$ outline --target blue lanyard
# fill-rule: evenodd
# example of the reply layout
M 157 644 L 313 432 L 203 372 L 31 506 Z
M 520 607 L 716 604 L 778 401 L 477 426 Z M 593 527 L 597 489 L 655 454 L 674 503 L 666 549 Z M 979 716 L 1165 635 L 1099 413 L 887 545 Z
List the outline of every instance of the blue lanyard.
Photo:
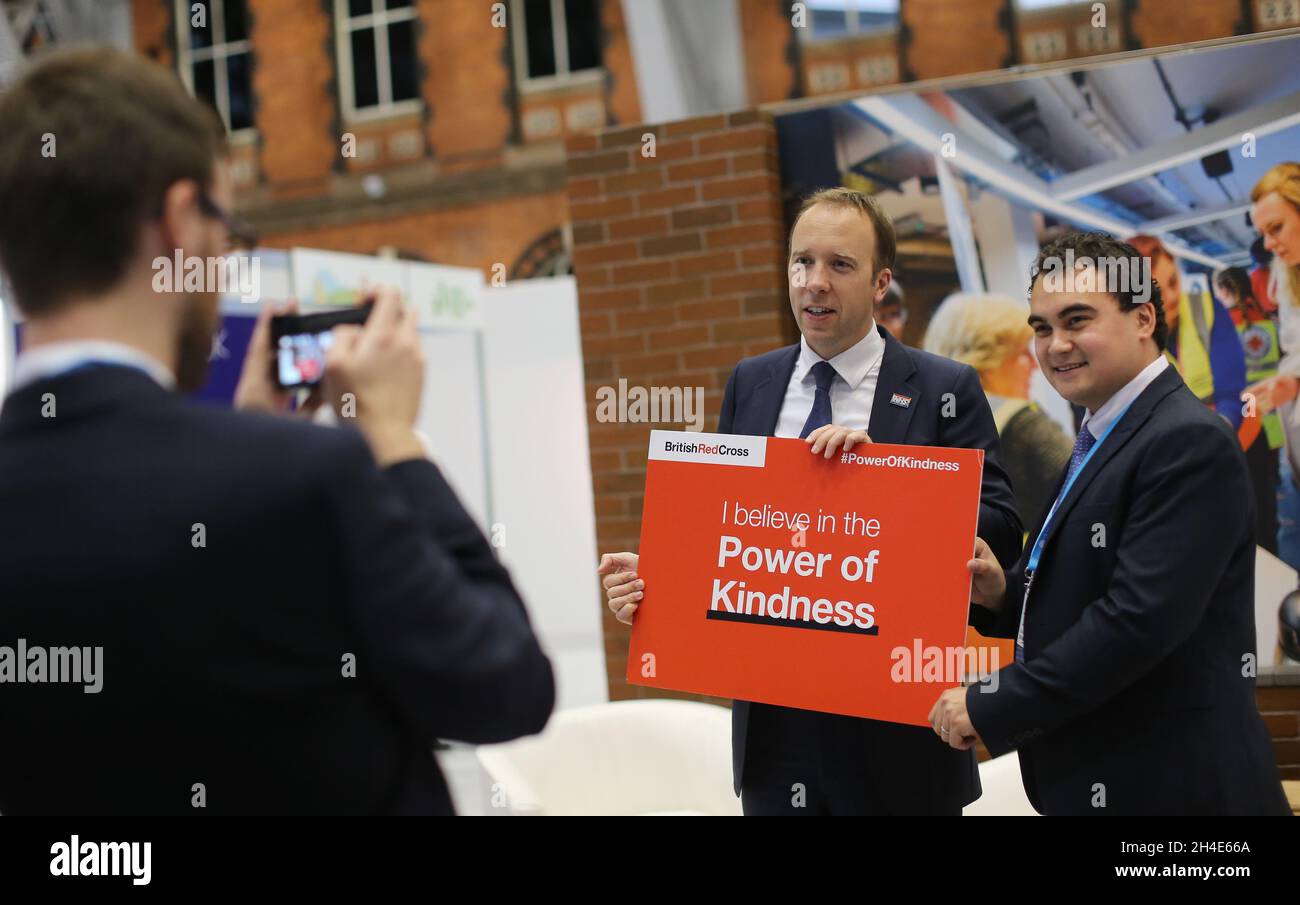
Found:
M 1070 496 L 1070 490 L 1074 485 L 1074 481 L 1088 464 L 1092 457 L 1119 423 L 1124 420 L 1132 403 L 1130 402 L 1092 446 L 1092 448 L 1066 480 L 1052 507 L 1034 543 L 1034 549 L 1030 550 L 1030 560 L 1024 568 L 1024 598 L 1021 604 L 1021 625 L 1015 633 L 1015 659 L 1021 662 L 1024 657 L 1024 612 L 1030 608 L 1030 590 L 1034 584 L 1034 574 L 1039 566 L 1039 560 L 1043 555 L 1043 546 L 1062 500 Z
M 1026 569 L 1028 575 L 1036 571 L 1050 527 L 1061 502 L 1066 498 L 1074 482 L 1109 435 L 1120 422 L 1131 406 L 1131 402 L 1119 414 L 1093 446 L 1078 467 L 1071 473 L 1049 512 L 1048 516 L 1032 548 Z
M 1121 421 L 1131 406 L 1131 402 L 1119 414 L 1090 450 L 1078 467 L 1068 477 L 1056 499 L 1032 548 L 1025 572 L 1025 584 L 1019 624 L 1014 651 L 1014 657 L 1018 662 L 1024 659 L 1024 630 L 1029 597 L 1034 577 L 1051 524 L 1061 503 L 1068 495 L 1076 478 L 1086 467 L 1089 461 L 1112 431 Z

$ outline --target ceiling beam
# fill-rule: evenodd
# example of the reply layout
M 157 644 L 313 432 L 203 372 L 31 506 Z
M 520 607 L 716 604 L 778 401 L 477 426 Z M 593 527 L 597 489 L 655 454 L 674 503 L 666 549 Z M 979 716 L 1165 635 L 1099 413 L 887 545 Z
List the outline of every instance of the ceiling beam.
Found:
M 1142 227 L 1142 231 L 1149 233 L 1166 233 L 1204 223 L 1217 221 L 1249 211 L 1251 204 L 1247 202 L 1233 202 L 1215 206 L 1196 209 L 1146 222 Z
M 1250 133 L 1257 138 L 1300 124 L 1300 92 L 1294 92 L 1284 97 L 1218 120 L 1211 125 L 1199 127 L 1172 139 L 1127 155 L 1098 163 L 1070 173 L 1051 183 L 1051 193 L 1057 200 L 1070 201 L 1176 167 L 1222 150 L 1242 147 L 1244 134 Z
M 1004 196 L 1077 225 L 1102 230 L 1123 238 L 1140 232 L 1133 225 L 1090 207 L 1061 200 L 1050 191 L 1049 184 L 1024 167 L 1001 159 L 974 137 L 942 116 L 916 95 L 876 96 L 859 98 L 848 105 L 883 128 L 910 141 L 929 153 L 942 154 L 945 147 L 952 147 L 953 156 L 943 158 L 950 167 L 987 184 Z M 1223 261 L 1173 240 L 1163 243 L 1177 257 L 1197 262 L 1215 269 L 1225 266 Z M 952 140 L 945 140 L 944 135 L 952 135 Z

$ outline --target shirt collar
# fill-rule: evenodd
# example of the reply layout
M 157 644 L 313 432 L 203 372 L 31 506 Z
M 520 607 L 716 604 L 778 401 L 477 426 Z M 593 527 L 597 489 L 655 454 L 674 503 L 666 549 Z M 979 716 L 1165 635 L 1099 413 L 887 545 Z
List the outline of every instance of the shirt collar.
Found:
M 1088 412 L 1084 418 L 1082 426 L 1086 426 L 1095 439 L 1100 439 L 1120 415 L 1170 364 L 1164 354 L 1160 354 L 1135 377 L 1101 406 L 1096 413 Z
M 885 348 L 885 342 L 873 322 L 871 328 L 864 337 L 848 349 L 828 360 L 837 374 L 847 383 L 852 390 L 856 389 L 880 361 Z M 799 358 L 794 371 L 799 382 L 808 379 L 812 368 L 816 363 L 823 360 L 808 344 L 806 339 L 801 337 Z
M 177 383 L 171 371 L 151 356 L 131 346 L 109 341 L 62 341 L 26 348 L 18 355 L 14 363 L 13 378 L 9 393 L 42 379 L 53 377 L 86 363 L 91 362 L 125 366 L 141 370 L 161 386 L 171 391 Z

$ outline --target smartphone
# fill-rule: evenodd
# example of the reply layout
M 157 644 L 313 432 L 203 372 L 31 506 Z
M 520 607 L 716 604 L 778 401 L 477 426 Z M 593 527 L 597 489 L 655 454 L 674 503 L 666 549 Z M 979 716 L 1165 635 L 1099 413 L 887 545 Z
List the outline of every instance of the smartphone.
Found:
M 292 314 L 273 316 L 271 320 L 271 336 L 274 352 L 273 372 L 277 383 L 283 390 L 317 386 L 324 377 L 325 355 L 332 342 L 332 328 L 339 324 L 364 324 L 374 304 L 369 301 L 359 306 L 308 314 Z

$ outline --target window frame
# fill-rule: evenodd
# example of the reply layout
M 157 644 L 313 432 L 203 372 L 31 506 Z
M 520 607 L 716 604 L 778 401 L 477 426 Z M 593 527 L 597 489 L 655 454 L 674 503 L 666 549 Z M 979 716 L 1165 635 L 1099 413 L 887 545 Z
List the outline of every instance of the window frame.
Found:
M 392 74 L 389 41 L 389 26 L 404 21 L 419 21 L 417 4 L 395 10 L 386 9 L 358 16 L 349 16 L 347 6 L 348 0 L 334 0 L 334 29 L 340 110 L 343 120 L 348 123 L 354 123 L 385 119 L 420 112 L 424 106 L 423 96 L 396 101 L 392 99 Z M 373 28 L 375 43 L 376 77 L 379 103 L 358 109 L 355 104 L 354 69 L 351 48 L 352 32 L 366 28 Z M 418 45 L 414 50 L 416 67 L 420 63 Z
M 221 64 L 233 56 L 247 55 L 249 62 L 249 104 L 253 104 L 252 72 L 253 52 L 251 36 L 235 42 L 225 41 L 224 0 L 205 0 L 213 40 L 209 46 L 195 50 L 190 47 L 190 27 L 193 0 L 173 0 L 173 12 L 175 20 L 177 43 L 177 70 L 188 92 L 196 98 L 193 68 L 196 63 L 210 60 L 214 63 L 213 70 L 216 108 L 233 142 L 252 140 L 257 131 L 256 118 L 250 109 L 251 125 L 234 130 L 231 125 L 229 78 L 227 67 Z
M 574 71 L 569 68 L 566 0 L 550 0 L 552 29 L 552 46 L 556 62 L 556 73 L 546 76 L 528 77 L 527 30 L 524 0 L 511 0 L 510 10 L 513 52 L 518 85 L 521 93 L 540 93 L 554 89 L 598 85 L 603 80 L 605 72 L 603 48 L 601 65 Z
M 818 45 L 833 45 L 837 42 L 852 41 L 866 37 L 897 33 L 901 24 L 901 2 L 895 3 L 895 22 L 891 25 L 880 25 L 862 26 L 859 17 L 860 11 L 856 0 L 846 0 L 845 17 L 845 31 L 839 33 L 818 35 L 814 29 L 811 18 L 808 27 L 796 29 L 802 42 Z M 811 17 L 811 7 L 808 11 Z

